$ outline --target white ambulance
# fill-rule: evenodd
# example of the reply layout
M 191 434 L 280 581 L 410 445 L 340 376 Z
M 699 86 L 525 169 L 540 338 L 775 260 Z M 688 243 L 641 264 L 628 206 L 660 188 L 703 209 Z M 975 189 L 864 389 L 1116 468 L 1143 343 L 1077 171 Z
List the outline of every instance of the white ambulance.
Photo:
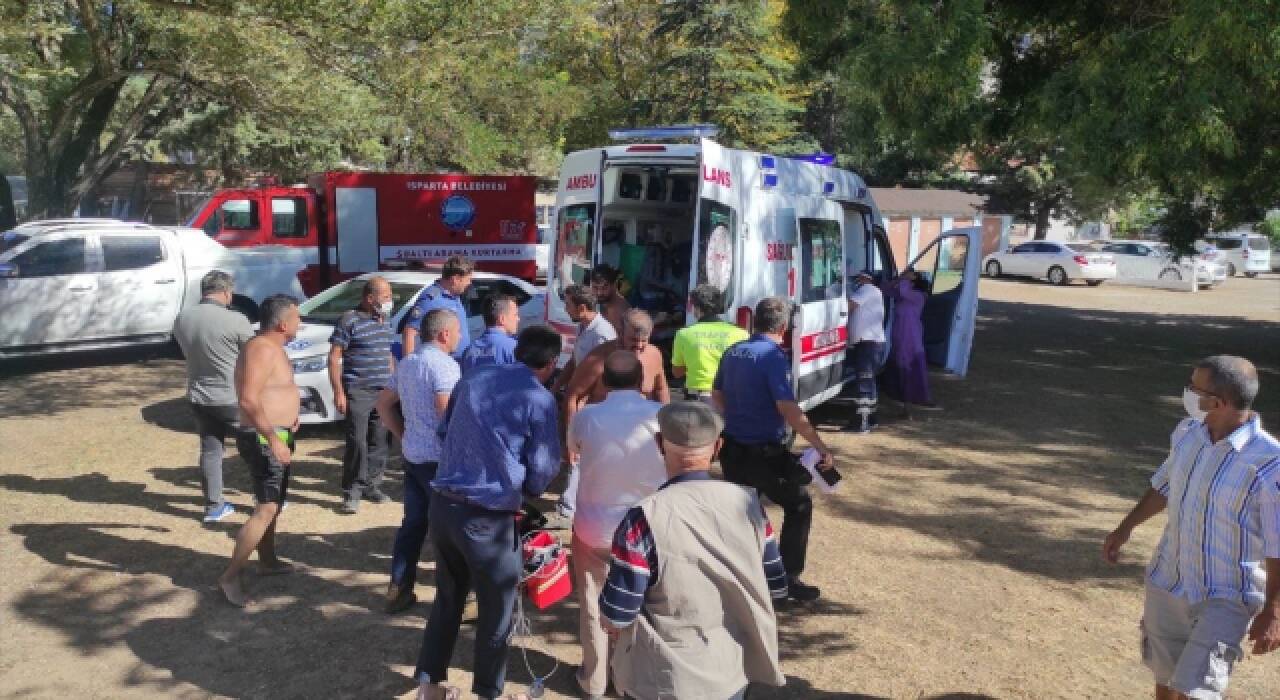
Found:
M 568 154 L 563 162 L 557 199 L 557 218 L 547 282 L 548 322 L 562 334 L 570 348 L 577 331 L 564 308 L 563 290 L 571 284 L 588 284 L 591 269 L 604 263 L 623 271 L 623 291 L 632 305 L 648 309 L 657 322 L 652 340 L 670 358 L 670 341 L 676 330 L 695 321 L 688 304 L 688 290 L 708 282 L 722 290 L 726 300 L 725 319 L 750 330 L 753 306 L 765 296 L 781 296 L 793 302 L 792 328 L 784 346 L 791 356 L 797 398 L 806 411 L 838 394 L 847 378 L 844 363 L 848 334 L 847 283 L 859 270 L 873 270 L 879 279 L 898 273 L 881 216 L 862 178 L 851 172 L 808 161 L 726 148 L 710 140 L 716 127 L 698 125 L 610 131 L 611 139 L 630 142 Z M 966 373 L 974 326 L 981 252 L 980 233 L 977 228 L 948 231 L 926 248 L 912 264 L 933 286 L 924 314 L 926 347 L 930 361 L 957 375 Z

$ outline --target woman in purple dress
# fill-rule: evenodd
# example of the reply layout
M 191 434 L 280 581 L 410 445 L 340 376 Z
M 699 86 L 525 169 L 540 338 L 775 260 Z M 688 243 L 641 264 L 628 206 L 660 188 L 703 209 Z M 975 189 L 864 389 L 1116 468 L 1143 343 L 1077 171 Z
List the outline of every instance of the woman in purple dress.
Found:
M 930 391 L 923 339 L 922 313 L 928 294 L 924 282 L 913 268 L 908 268 L 898 277 L 887 281 L 884 285 L 884 297 L 894 301 L 894 318 L 890 336 L 891 353 L 885 374 L 887 394 L 903 402 L 903 415 L 909 415 L 909 406 L 913 404 L 929 407 L 934 407 Z

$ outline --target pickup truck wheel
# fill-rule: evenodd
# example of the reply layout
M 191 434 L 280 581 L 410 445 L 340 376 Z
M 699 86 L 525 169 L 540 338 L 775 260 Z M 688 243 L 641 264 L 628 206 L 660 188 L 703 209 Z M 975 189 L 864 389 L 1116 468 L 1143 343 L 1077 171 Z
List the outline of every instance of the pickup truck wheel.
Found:
M 246 316 L 251 323 L 255 323 L 259 322 L 258 306 L 250 299 L 240 296 L 234 296 L 229 308 L 239 312 Z

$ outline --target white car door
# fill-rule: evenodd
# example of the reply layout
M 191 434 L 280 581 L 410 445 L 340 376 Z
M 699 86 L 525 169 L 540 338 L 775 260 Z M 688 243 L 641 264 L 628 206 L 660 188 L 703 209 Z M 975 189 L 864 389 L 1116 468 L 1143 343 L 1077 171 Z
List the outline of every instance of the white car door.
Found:
M 1036 248 L 1036 243 L 1025 243 L 1013 247 L 1006 255 L 1000 257 L 1001 265 L 1005 267 L 1005 274 L 1014 275 L 1027 275 L 1034 274 L 1032 270 L 1033 265 L 1030 261 Z
M 99 240 L 102 256 L 102 271 L 99 277 L 100 290 L 91 322 L 106 337 L 139 336 L 170 333 L 185 292 L 184 272 L 178 251 L 169 249 L 160 235 L 141 232 L 117 233 L 100 231 Z
M 0 256 L 0 320 L 0 347 L 29 346 L 72 342 L 85 339 L 86 324 L 97 290 L 96 278 L 93 272 L 88 238 L 84 234 L 68 233 L 38 237 Z
M 910 266 L 929 278 L 930 292 L 922 313 L 923 338 L 927 358 L 929 362 L 959 376 L 966 375 L 975 332 L 981 259 L 982 231 L 981 227 L 968 227 L 946 231 L 918 255 Z

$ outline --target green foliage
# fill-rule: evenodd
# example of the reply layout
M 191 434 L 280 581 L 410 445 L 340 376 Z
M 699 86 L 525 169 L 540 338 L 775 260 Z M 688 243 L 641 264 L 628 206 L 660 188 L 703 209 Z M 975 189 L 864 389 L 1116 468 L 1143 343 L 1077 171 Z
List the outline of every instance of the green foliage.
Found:
M 227 172 L 269 170 L 293 179 L 309 171 L 348 165 L 424 169 L 457 168 L 518 173 L 548 166 L 547 151 L 562 140 L 566 120 L 574 110 L 562 75 L 540 57 L 569 1 L 460 3 L 443 0 L 311 0 L 204 0 L 30 1 L 4 0 L 0 7 L 0 136 L 7 144 L 20 134 L 22 166 L 30 181 L 34 216 L 67 212 L 108 173 L 131 157 L 160 157 L 179 150 L 192 150 L 203 163 Z
M 567 151 L 605 144 L 609 127 L 700 122 L 712 122 L 721 128 L 720 140 L 729 145 L 786 153 L 812 150 L 814 142 L 799 129 L 805 91 L 796 87 L 793 72 L 797 54 L 776 26 L 780 6 L 753 0 L 678 0 L 661 4 L 637 0 L 608 0 L 582 4 L 569 34 L 574 40 L 562 43 L 552 59 L 562 64 L 570 82 L 579 87 L 582 102 L 568 132 Z
M 1269 216 L 1260 223 L 1258 227 L 1258 232 L 1266 236 L 1271 240 L 1273 244 L 1280 244 L 1280 215 L 1276 216 Z
M 957 152 L 975 153 L 984 178 L 973 185 L 988 192 L 1007 211 L 1041 224 L 1049 213 L 1092 217 L 1149 192 L 1158 192 L 1169 234 L 1179 241 L 1196 231 L 1259 218 L 1261 210 L 1280 201 L 1280 138 L 1275 115 L 1280 114 L 1280 0 L 1200 0 L 1111 3 L 1083 0 L 1048 3 L 1032 0 L 934 2 L 923 0 L 792 0 L 785 24 L 794 40 L 805 49 L 805 66 L 826 86 L 809 112 L 809 123 L 821 139 L 875 179 L 919 181 L 948 174 Z

